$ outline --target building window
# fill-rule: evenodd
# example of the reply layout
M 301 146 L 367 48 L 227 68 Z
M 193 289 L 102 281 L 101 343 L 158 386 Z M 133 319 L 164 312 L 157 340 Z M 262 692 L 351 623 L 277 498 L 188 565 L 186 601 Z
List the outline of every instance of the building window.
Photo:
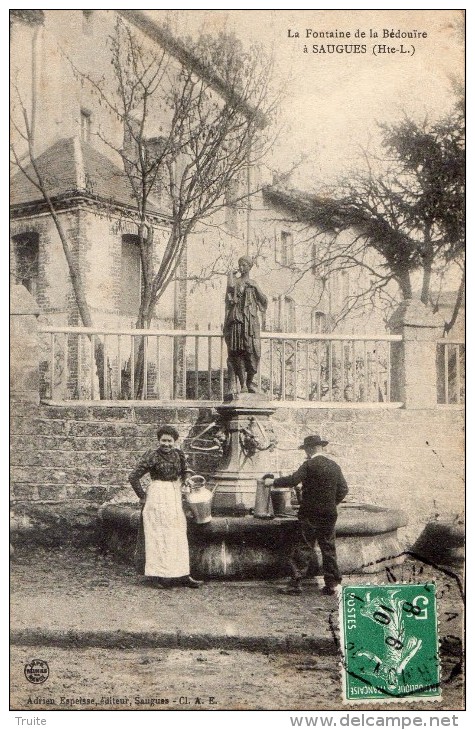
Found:
M 311 314 L 311 332 L 314 334 L 322 334 L 326 332 L 326 322 L 327 318 L 325 313 L 319 310 L 313 310 Z
M 329 282 L 330 282 L 331 310 L 336 311 L 342 310 L 347 304 L 349 296 L 349 273 L 346 269 L 332 272 Z
M 39 261 L 39 235 L 35 232 L 28 232 L 13 236 L 15 264 L 15 274 L 17 282 L 25 286 L 33 297 L 37 296 L 38 283 Z
M 166 194 L 167 190 L 167 174 L 166 169 L 165 156 L 167 141 L 164 137 L 160 136 L 147 139 L 143 139 L 143 147 L 147 166 L 150 171 L 150 179 L 155 176 L 153 184 L 150 191 L 154 201 L 163 208 L 166 204 L 167 200 Z M 139 137 L 140 133 L 137 129 L 137 136 Z
M 341 303 L 342 308 L 346 307 L 348 303 L 349 295 L 349 270 L 341 270 L 341 285 L 342 305 Z
M 286 296 L 283 302 L 283 331 L 288 332 L 296 332 L 296 320 L 295 303 L 293 299 Z
M 280 233 L 280 263 L 284 266 L 291 266 L 294 262 L 293 238 L 292 233 L 282 230 Z
M 82 10 L 82 30 L 85 35 L 93 35 L 93 12 L 95 11 L 88 9 L 90 10 Z
M 334 329 L 336 325 L 335 317 L 331 314 L 325 313 L 318 309 L 314 309 L 311 315 L 311 332 L 314 334 L 320 334 L 331 333 Z
M 80 121 L 81 139 L 86 142 L 90 142 L 91 132 L 91 114 L 89 111 L 82 109 L 80 115 Z
M 285 297 L 280 296 L 273 298 L 273 331 L 278 332 L 296 332 L 296 316 L 295 303 L 292 298 L 287 296 Z
M 132 234 L 123 234 L 121 242 L 121 285 L 119 307 L 119 314 L 133 317 L 137 317 L 139 311 L 141 298 L 142 280 L 141 262 L 139 242 L 139 237 Z
M 151 168 L 160 164 L 160 161 L 166 151 L 167 139 L 161 136 L 146 138 L 142 139 L 146 161 L 147 166 Z M 138 128 L 135 136 L 140 137 L 140 131 Z

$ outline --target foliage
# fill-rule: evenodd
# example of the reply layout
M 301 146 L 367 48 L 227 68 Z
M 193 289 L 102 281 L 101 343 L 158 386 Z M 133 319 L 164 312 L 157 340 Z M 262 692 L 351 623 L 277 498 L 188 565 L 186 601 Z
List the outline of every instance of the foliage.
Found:
M 28 25 L 34 26 L 41 25 L 44 21 L 44 11 L 38 9 L 34 10 L 26 9 L 9 9 L 10 21 L 10 25 L 17 21 L 23 22 Z
M 324 197 L 304 195 L 293 196 L 294 219 L 318 229 L 316 252 L 308 267 L 316 267 L 327 276 L 333 271 L 361 267 L 370 273 L 370 287 L 355 297 L 355 301 L 386 290 L 395 281 L 404 298 L 419 297 L 424 304 L 432 304 L 436 310 L 438 297 L 447 276 L 457 277 L 459 289 L 455 304 L 456 311 L 461 306 L 465 282 L 464 252 L 465 242 L 465 134 L 463 104 L 459 99 L 450 115 L 439 120 L 418 122 L 407 117 L 391 125 L 379 125 L 380 145 L 377 151 L 362 150 L 362 167 L 342 180 Z M 454 324 L 455 313 L 446 329 Z

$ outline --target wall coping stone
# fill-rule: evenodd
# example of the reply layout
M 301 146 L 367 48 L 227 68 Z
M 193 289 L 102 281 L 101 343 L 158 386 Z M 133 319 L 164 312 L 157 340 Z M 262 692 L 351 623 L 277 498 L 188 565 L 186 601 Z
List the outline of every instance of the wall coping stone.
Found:
M 96 400 L 92 401 L 80 400 L 57 401 L 41 400 L 41 406 L 60 408 L 84 407 L 89 408 L 117 408 L 142 409 L 153 408 L 170 409 L 193 408 L 214 409 L 223 404 L 219 401 L 201 400 L 186 400 L 162 401 L 149 399 L 145 401 L 141 400 L 114 400 L 102 401 Z M 309 409 L 331 410 L 335 409 L 352 411 L 357 410 L 371 410 L 369 411 L 399 409 L 403 407 L 403 402 L 383 402 L 353 403 L 334 401 L 323 402 L 303 401 L 287 401 L 270 401 L 269 404 L 274 408 Z
M 404 299 L 398 306 L 390 318 L 389 323 L 391 333 L 398 332 L 404 327 L 427 328 L 443 330 L 444 322 L 443 318 L 439 313 L 434 313 L 418 299 Z
M 366 504 L 345 502 L 340 505 L 339 512 L 339 517 L 336 528 L 337 536 L 343 536 L 380 535 L 407 526 L 408 522 L 407 516 L 402 510 Z M 212 520 L 208 523 L 200 525 L 191 521 L 188 526 L 192 535 L 203 539 L 236 535 L 240 540 L 247 534 L 265 534 L 278 535 L 280 530 L 297 523 L 297 516 L 277 517 L 271 520 L 261 520 L 250 515 L 232 517 L 213 515 Z M 128 505 L 109 503 L 105 503 L 98 510 L 98 517 L 104 523 L 111 523 L 121 527 L 137 528 L 140 517 L 140 509 L 138 505 Z

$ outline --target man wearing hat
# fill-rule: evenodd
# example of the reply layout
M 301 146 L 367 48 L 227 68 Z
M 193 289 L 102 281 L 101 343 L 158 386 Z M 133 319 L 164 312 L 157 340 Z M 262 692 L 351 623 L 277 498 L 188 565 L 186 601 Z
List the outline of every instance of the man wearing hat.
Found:
M 323 448 L 329 443 L 318 435 L 311 435 L 304 438 L 303 444 L 299 448 L 305 451 L 307 458 L 297 471 L 288 476 L 275 479 L 265 477 L 266 486 L 284 487 L 302 485 L 300 500 L 298 541 L 291 550 L 290 565 L 292 576 L 288 585 L 281 591 L 286 594 L 298 595 L 302 592 L 301 579 L 305 576 L 312 557 L 315 553 L 315 545 L 318 544 L 322 555 L 322 564 L 325 586 L 322 590 L 323 595 L 334 595 L 336 586 L 342 582 L 337 562 L 335 539 L 335 529 L 337 518 L 337 506 L 348 493 L 348 487 L 340 467 L 335 462 L 324 455 Z

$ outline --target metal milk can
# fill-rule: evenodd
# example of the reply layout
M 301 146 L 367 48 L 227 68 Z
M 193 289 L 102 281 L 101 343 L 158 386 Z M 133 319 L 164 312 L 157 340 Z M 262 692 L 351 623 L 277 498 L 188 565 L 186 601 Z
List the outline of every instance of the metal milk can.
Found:
M 185 496 L 186 501 L 192 512 L 197 524 L 202 524 L 210 522 L 212 518 L 211 511 L 211 507 L 215 489 L 210 490 L 205 486 L 206 482 L 205 478 L 199 475 L 195 475 L 186 479 L 185 484 L 191 490 Z

